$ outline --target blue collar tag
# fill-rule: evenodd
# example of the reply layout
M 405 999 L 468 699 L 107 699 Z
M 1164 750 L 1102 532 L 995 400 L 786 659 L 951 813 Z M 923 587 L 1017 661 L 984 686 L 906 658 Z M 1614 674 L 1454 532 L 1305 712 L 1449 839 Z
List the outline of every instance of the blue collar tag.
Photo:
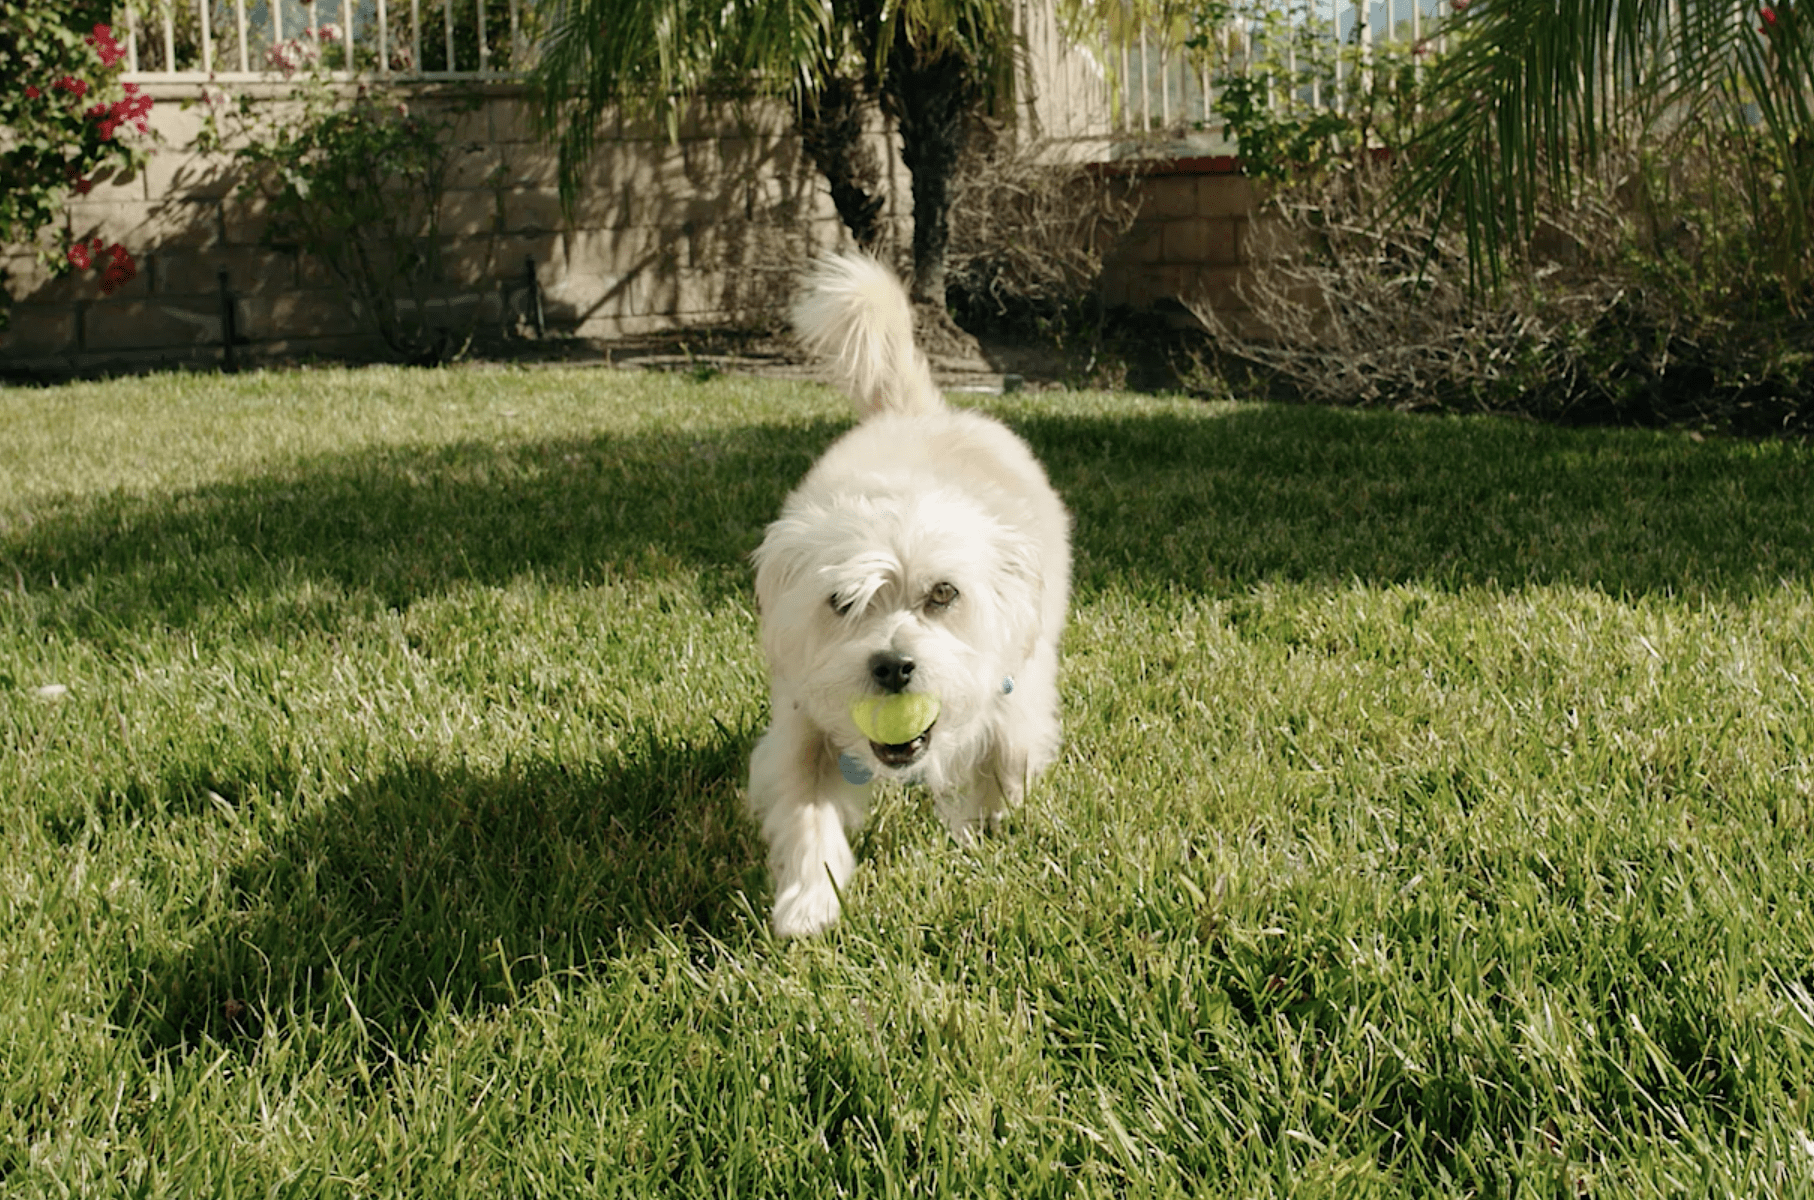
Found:
M 873 777 L 873 772 L 860 760 L 849 754 L 840 754 L 838 761 L 840 773 L 845 781 L 853 785 L 861 785 L 869 783 Z
M 1014 681 L 1012 675 L 1004 676 L 1001 689 L 1004 694 L 1012 693 L 1014 689 Z

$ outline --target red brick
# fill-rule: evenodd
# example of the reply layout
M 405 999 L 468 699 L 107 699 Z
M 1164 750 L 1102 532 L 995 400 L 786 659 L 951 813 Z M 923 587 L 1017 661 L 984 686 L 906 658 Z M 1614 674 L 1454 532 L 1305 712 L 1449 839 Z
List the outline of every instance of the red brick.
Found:
M 1184 218 L 1197 216 L 1197 178 L 1187 175 L 1149 177 L 1142 185 L 1143 200 L 1139 215 L 1144 219 Z

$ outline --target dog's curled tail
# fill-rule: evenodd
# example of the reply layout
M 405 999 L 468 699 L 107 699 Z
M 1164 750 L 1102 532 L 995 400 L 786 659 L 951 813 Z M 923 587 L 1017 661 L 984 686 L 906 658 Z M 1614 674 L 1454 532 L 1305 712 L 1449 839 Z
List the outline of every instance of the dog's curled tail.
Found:
M 876 260 L 864 254 L 832 254 L 817 260 L 791 313 L 794 329 L 810 353 L 830 360 L 838 381 L 850 396 L 862 418 L 882 413 L 920 413 L 943 407 L 943 398 L 933 381 L 928 362 L 914 344 L 912 314 L 907 295 L 896 277 Z

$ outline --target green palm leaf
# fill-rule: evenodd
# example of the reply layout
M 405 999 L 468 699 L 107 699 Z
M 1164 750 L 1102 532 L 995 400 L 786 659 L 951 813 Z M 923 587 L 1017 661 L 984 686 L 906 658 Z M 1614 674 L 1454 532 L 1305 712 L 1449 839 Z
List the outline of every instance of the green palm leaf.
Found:
M 1814 179 L 1807 22 L 1791 9 L 1774 10 L 1761 32 L 1753 0 L 1484 0 L 1467 8 L 1448 27 L 1450 47 L 1429 76 L 1429 94 L 1448 107 L 1410 144 L 1409 165 L 1395 199 L 1401 206 L 1434 200 L 1462 223 L 1476 276 L 1497 280 L 1513 247 L 1529 237 L 1543 203 L 1563 197 L 1616 144 L 1666 145 L 1673 130 L 1707 124 L 1769 144 L 1786 180 L 1778 264 L 1787 282 L 1796 279 L 1809 249 L 1808 199 Z M 1753 204 L 1754 220 L 1766 221 L 1762 206 Z
M 676 137 L 680 115 L 696 97 L 717 87 L 784 93 L 814 85 L 832 37 L 830 7 L 816 0 L 568 0 L 555 0 L 548 12 L 548 33 L 532 75 L 537 123 L 558 145 L 562 198 L 570 204 L 603 125 L 613 118 L 660 119 Z

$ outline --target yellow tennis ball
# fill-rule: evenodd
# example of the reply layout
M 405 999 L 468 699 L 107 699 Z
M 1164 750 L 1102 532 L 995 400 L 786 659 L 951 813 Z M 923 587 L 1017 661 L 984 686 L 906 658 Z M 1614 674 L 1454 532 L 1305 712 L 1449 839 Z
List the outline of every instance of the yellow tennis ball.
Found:
M 896 693 L 862 697 L 852 703 L 850 711 L 855 724 L 864 735 L 873 742 L 884 745 L 899 745 L 911 742 L 931 726 L 939 715 L 941 703 L 937 696 L 923 693 Z

